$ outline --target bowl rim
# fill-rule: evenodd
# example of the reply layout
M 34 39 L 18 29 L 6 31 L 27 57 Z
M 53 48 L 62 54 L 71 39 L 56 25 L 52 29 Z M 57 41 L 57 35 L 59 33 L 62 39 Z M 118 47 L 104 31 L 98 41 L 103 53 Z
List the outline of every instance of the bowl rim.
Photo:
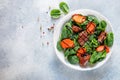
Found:
M 57 30 L 58 26 L 56 26 L 54 30 L 53 38 L 54 47 L 55 53 L 60 61 L 61 62 L 65 65 L 72 69 L 76 70 L 85 71 L 89 71 L 94 70 L 101 67 L 103 65 L 108 61 L 109 58 L 110 60 L 110 56 L 111 57 L 114 45 L 114 41 L 113 40 L 113 44 L 110 50 L 108 58 L 103 60 L 104 62 L 99 65 L 100 66 L 89 68 L 81 68 L 83 69 L 79 68 L 80 69 L 76 68 L 75 68 L 69 65 L 70 63 L 69 64 L 65 62 L 62 61 L 59 56 L 57 52 L 58 51 L 56 47 L 57 40 L 56 42 L 55 40 L 56 32 L 55 34 L 56 31 L 55 30 Z M 107 18 L 97 11 L 90 9 L 78 9 L 70 12 L 59 20 L 57 25 L 61 25 L 60 24 L 60 22 L 61 22 L 65 19 L 70 15 L 72 15 L 76 13 L 74 12 L 88 11 L 94 13 L 93 15 L 96 14 L 102 17 L 103 19 L 104 17 L 103 21 L 104 20 L 108 23 L 109 23 L 110 26 L 109 27 L 111 28 L 111 32 L 113 32 L 113 35 L 114 33 L 113 28 L 111 23 Z M 114 40 L 115 40 L 115 36 L 114 35 Z M 59 27 L 59 29 L 60 29 L 60 28 Z M 63 52 L 62 51 L 62 53 L 63 53 Z M 72 65 L 73 65 L 73 64 L 72 63 Z

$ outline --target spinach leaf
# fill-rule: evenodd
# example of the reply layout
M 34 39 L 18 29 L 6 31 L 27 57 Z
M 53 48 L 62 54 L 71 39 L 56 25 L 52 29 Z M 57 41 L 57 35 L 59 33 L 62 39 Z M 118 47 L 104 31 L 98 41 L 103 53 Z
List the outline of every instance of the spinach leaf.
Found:
M 70 49 L 66 49 L 65 53 L 64 51 L 64 56 L 67 57 L 70 55 Z
M 67 38 L 68 36 L 68 31 L 66 27 L 64 26 L 63 26 L 61 34 L 61 39 Z
M 91 40 L 92 47 L 96 48 L 99 44 L 97 40 L 94 38 Z
M 79 58 L 75 55 L 70 55 L 69 57 L 68 55 L 68 60 L 71 64 L 75 64 L 79 63 Z
M 75 46 L 74 49 L 76 51 L 81 47 L 79 46 Z
M 85 48 L 87 53 L 90 54 L 93 52 L 91 43 L 89 42 L 91 41 L 87 41 L 84 45 L 83 47 Z
M 96 39 L 96 35 L 93 34 L 89 36 L 89 40 L 92 41 L 95 37 Z
M 69 20 L 69 21 L 65 23 L 65 26 L 68 27 L 72 28 L 72 19 Z
M 104 31 L 107 25 L 106 21 L 102 20 L 99 24 L 99 27 L 98 25 L 97 30 Z
M 94 51 L 92 55 L 91 54 L 90 63 L 92 64 L 102 60 L 106 57 L 106 51 L 98 52 Z
M 99 23 L 99 20 L 95 17 L 93 20 L 93 21 L 96 25 L 96 27 Z
M 103 51 L 102 54 L 103 55 L 99 58 L 104 59 L 105 58 L 107 53 L 105 52 L 107 51 Z
M 62 29 L 61 36 L 62 39 L 66 38 L 70 38 L 71 37 L 73 33 L 72 28 L 72 24 L 71 20 L 67 22 L 66 22 L 63 27 Z
M 89 15 L 88 14 L 87 19 L 89 22 L 91 21 L 95 23 L 97 26 L 99 24 L 99 20 L 94 16 L 93 15 Z
M 93 20 L 95 16 L 91 15 L 88 15 L 87 18 L 88 21 L 93 21 Z
M 89 36 L 89 41 L 86 42 L 83 47 L 86 48 L 87 53 L 92 54 L 92 53 L 94 50 L 99 44 L 99 43 L 96 39 L 96 35 L 93 34 Z
M 67 4 L 68 3 L 62 2 L 60 2 L 59 7 L 66 15 L 69 11 L 69 8 Z
M 106 57 L 106 53 L 107 54 L 105 50 L 101 52 L 98 52 L 98 55 L 96 56 L 97 58 L 96 63 L 97 61 L 101 61 Z
M 57 49 L 60 51 L 64 50 L 63 49 L 60 44 L 60 39 L 57 43 Z
M 96 59 L 97 53 L 98 52 L 94 51 L 90 58 L 90 63 L 92 63 L 90 64 L 95 63 Z
M 65 23 L 65 26 L 69 28 L 73 27 L 71 26 L 73 25 L 69 22 Z
M 50 14 L 52 18 L 59 18 L 61 14 L 60 10 L 58 9 L 55 9 L 51 10 Z
M 99 36 L 101 32 L 101 30 L 97 30 L 93 33 L 97 36 Z
M 71 35 L 73 36 L 69 37 L 74 40 L 77 40 L 78 39 L 78 35 L 79 34 L 75 33 Z
M 110 47 L 113 45 L 114 37 L 113 33 L 111 32 L 107 34 L 107 38 L 105 39 L 104 44 Z
M 77 38 L 75 39 L 76 38 L 73 39 L 74 43 L 75 46 L 79 46 L 79 42 L 77 41 L 78 39 Z
M 85 26 L 90 22 L 87 20 L 82 23 L 81 22 L 81 26 Z
M 77 23 L 77 25 L 78 25 L 84 30 L 85 30 L 87 25 L 89 22 L 87 19 L 85 22 L 84 20 L 84 22 L 80 24 L 81 23 Z
M 75 50 L 73 49 L 66 49 L 66 50 L 64 54 L 65 57 L 68 57 L 70 55 L 76 54 Z

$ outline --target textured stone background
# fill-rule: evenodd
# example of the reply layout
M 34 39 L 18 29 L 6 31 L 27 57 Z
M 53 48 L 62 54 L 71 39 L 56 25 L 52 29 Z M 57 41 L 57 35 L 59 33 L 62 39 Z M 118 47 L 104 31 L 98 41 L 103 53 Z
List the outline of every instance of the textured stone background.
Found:
M 84 72 L 73 70 L 62 64 L 58 59 L 55 54 L 55 52 L 53 46 L 53 33 L 47 30 L 49 27 L 53 25 L 53 23 L 57 24 L 59 20 L 60 19 L 54 20 L 52 20 L 49 15 L 49 7 L 50 5 L 51 9 L 56 8 L 57 8 L 59 3 L 62 0 L 0 0 L 0 80 L 120 80 L 120 50 L 120 30 L 120 0 L 113 0 L 115 1 L 107 0 L 63 0 L 67 2 L 70 7 L 71 11 L 82 8 L 92 9 L 97 11 L 101 13 L 108 18 L 111 22 L 112 23 L 115 34 L 115 44 L 113 53 L 107 64 L 96 70 L 85 72 Z M 40 30 L 40 26 L 42 26 L 42 30 Z M 49 45 L 47 45 L 47 42 L 49 42 Z M 45 32 L 45 34 L 42 33 Z

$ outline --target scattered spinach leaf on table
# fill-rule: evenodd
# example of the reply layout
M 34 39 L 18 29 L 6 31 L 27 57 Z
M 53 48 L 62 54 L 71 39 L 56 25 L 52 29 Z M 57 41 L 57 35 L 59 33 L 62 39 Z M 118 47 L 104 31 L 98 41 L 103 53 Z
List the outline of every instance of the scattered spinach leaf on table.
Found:
M 66 15 L 69 11 L 69 8 L 67 4 L 68 3 L 62 2 L 60 2 L 59 7 Z
M 59 18 L 61 14 L 61 11 L 58 9 L 55 9 L 51 10 L 50 14 L 52 18 Z

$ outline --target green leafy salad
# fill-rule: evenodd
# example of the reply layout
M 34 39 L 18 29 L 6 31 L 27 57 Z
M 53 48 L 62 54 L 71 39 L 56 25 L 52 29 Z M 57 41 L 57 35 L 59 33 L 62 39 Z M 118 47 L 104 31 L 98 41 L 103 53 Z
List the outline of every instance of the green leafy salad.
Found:
M 110 50 L 110 47 L 112 47 L 114 39 L 114 34 L 111 32 L 106 32 L 107 22 L 104 20 L 99 20 L 96 16 L 90 15 L 84 16 L 86 15 L 78 14 L 74 14 L 69 21 L 68 21 L 63 25 L 61 33 L 59 37 L 59 41 L 57 42 L 57 46 L 56 46 L 58 50 L 63 52 L 64 54 L 65 59 L 71 63 L 72 64 L 80 64 L 80 66 L 84 67 L 88 64 L 91 65 L 101 61 L 106 58 L 107 54 L 109 54 Z M 68 13 L 68 8 L 66 4 L 65 3 L 61 3 L 60 8 L 64 13 Z M 59 11 L 55 10 L 59 13 L 55 16 L 56 18 L 60 15 L 60 11 L 58 10 Z M 51 14 L 52 16 L 52 13 Z

